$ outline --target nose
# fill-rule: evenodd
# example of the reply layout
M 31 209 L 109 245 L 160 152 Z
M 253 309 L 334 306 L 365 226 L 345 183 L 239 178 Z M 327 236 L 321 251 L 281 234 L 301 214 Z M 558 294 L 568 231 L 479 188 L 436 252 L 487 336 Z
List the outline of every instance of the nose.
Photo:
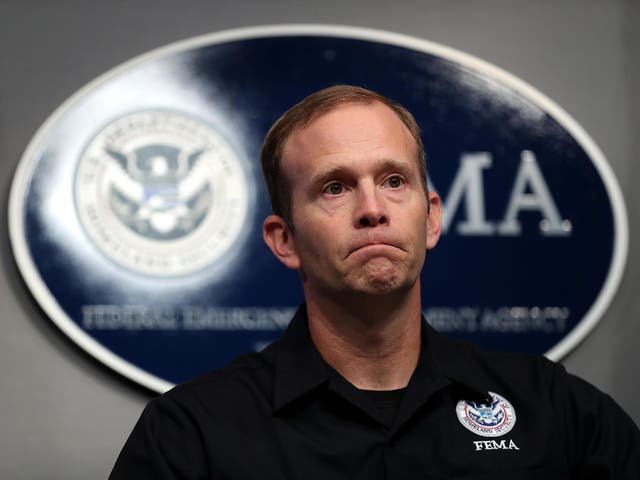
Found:
M 357 199 L 356 208 L 354 216 L 355 224 L 356 228 L 369 227 L 373 227 L 388 223 L 389 219 L 384 200 L 380 191 L 373 186 L 369 188 L 360 189 L 357 195 Z

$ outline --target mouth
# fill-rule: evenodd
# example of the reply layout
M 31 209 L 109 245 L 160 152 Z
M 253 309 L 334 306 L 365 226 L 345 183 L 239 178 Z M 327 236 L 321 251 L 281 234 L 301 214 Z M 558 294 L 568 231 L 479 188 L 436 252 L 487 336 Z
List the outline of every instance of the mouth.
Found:
M 403 251 L 400 247 L 393 243 L 383 242 L 368 242 L 357 246 L 350 251 L 348 255 L 349 256 L 355 253 L 365 253 L 374 254 L 378 253 L 382 254 L 387 253 L 391 250 L 398 251 Z

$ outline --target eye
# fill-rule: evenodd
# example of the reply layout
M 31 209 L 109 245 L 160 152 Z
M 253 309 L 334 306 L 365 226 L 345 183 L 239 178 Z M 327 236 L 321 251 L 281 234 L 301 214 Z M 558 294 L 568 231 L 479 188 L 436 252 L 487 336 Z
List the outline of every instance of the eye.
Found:
M 393 189 L 396 189 L 402 187 L 405 183 L 405 182 L 404 178 L 399 175 L 392 175 L 386 179 L 383 185 Z
M 344 192 L 345 189 L 343 184 L 342 184 L 338 182 L 333 182 L 328 185 L 324 188 L 323 192 L 332 195 L 339 195 Z

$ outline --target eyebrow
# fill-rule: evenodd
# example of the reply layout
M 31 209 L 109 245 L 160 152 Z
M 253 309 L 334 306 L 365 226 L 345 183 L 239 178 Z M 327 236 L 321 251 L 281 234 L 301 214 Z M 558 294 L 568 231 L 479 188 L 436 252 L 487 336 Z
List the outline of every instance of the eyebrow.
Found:
M 404 174 L 406 176 L 408 176 L 412 169 L 412 165 L 413 159 L 409 161 L 401 160 L 393 158 L 382 158 L 377 162 L 379 163 L 375 166 L 381 170 L 392 171 L 397 171 Z
M 343 178 L 346 176 L 350 175 L 350 169 L 347 167 L 336 167 L 331 166 L 327 167 L 322 167 L 316 172 L 312 175 L 311 179 L 311 183 L 314 187 L 318 187 L 330 180 L 338 178 Z

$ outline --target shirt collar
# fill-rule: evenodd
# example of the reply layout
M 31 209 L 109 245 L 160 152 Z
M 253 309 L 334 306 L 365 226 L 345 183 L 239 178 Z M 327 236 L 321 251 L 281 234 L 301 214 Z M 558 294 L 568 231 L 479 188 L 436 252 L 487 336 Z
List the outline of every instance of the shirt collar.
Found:
M 298 309 L 279 342 L 275 366 L 274 410 L 278 411 L 297 398 L 302 396 L 322 384 L 328 381 L 328 371 L 327 366 L 311 340 L 308 328 L 306 307 L 303 303 Z
M 326 384 L 330 379 L 328 367 L 311 340 L 308 328 L 306 307 L 303 303 L 299 308 L 279 342 L 275 367 L 274 410 L 278 411 L 296 399 L 303 396 L 322 384 Z M 438 333 L 422 319 L 422 341 L 420 359 L 409 386 L 413 383 L 420 382 L 427 377 L 432 384 L 435 380 L 438 384 L 452 383 L 462 387 L 471 395 L 471 399 L 476 399 L 481 401 L 490 400 L 488 393 L 489 379 L 485 378 L 474 366 L 477 361 L 473 347 L 466 343 L 453 340 Z
M 491 384 L 483 369 L 477 368 L 479 357 L 476 349 L 472 344 L 451 339 L 435 331 L 423 317 L 422 326 L 422 339 L 421 356 L 419 367 L 424 368 L 427 374 L 435 378 L 444 377 L 461 387 L 471 395 L 470 399 L 492 402 L 488 392 Z

